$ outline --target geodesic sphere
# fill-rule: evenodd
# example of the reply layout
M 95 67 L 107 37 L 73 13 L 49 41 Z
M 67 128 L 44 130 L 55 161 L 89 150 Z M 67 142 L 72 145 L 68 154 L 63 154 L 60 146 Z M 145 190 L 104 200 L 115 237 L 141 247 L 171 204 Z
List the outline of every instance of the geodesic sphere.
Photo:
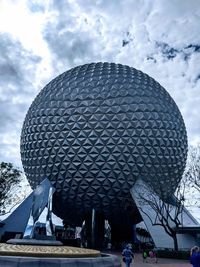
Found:
M 173 192 L 181 178 L 185 166 L 187 150 L 187 139 L 185 126 L 181 115 L 175 103 L 165 89 L 149 76 L 131 67 L 112 63 L 93 63 L 76 67 L 58 76 L 45 86 L 33 102 L 25 118 L 21 136 L 21 156 L 24 169 L 28 179 L 33 188 L 45 178 L 49 178 L 56 188 L 57 204 L 56 210 L 58 215 L 64 218 L 66 213 L 72 217 L 94 208 L 108 214 L 120 208 L 118 203 L 128 196 L 130 189 L 138 177 L 155 185 L 162 184 L 167 193 Z

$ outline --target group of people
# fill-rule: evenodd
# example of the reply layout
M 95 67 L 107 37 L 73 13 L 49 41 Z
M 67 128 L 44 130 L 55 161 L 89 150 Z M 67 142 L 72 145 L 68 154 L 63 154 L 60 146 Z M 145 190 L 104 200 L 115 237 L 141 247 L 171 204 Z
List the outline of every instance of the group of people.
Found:
M 151 251 L 144 250 L 142 255 L 143 257 L 143 262 L 147 262 L 147 260 L 148 256 L 151 260 L 152 262 L 152 260 L 156 263 L 157 263 L 157 259 L 156 252 L 153 250 L 149 250 Z
M 123 250 L 122 253 L 123 261 L 126 265 L 126 267 L 130 267 L 130 265 L 133 259 L 134 259 L 134 255 L 133 253 L 131 244 L 127 244 Z M 147 262 L 147 258 L 153 259 L 155 263 L 157 263 L 157 259 L 156 254 L 154 250 L 149 250 L 151 251 L 144 250 L 142 254 L 143 258 L 143 262 Z
M 126 267 L 130 267 L 130 265 L 133 259 L 134 259 L 134 255 L 133 253 L 131 244 L 127 244 L 123 250 L 122 252 L 123 260 L 126 266 Z M 190 255 L 190 263 L 191 263 L 193 267 L 200 267 L 200 248 L 197 246 L 195 246 L 191 248 Z M 155 253 L 153 250 L 148 253 L 144 250 L 143 253 L 143 262 L 146 262 L 147 257 L 154 258 L 155 260 L 155 262 L 157 262 L 157 258 Z
M 191 263 L 193 267 L 200 267 L 200 248 L 198 246 L 194 246 L 191 250 L 190 255 L 190 263 Z
M 125 262 L 126 267 L 130 267 L 130 265 L 133 259 L 134 259 L 134 255 L 132 250 L 132 246 L 131 244 L 127 244 L 123 250 L 122 252 L 123 260 L 124 264 Z M 142 256 L 143 254 L 143 262 L 147 262 L 147 257 L 148 257 L 154 260 L 155 263 L 157 263 L 157 259 L 156 254 L 154 250 L 149 250 L 151 251 L 144 250 Z

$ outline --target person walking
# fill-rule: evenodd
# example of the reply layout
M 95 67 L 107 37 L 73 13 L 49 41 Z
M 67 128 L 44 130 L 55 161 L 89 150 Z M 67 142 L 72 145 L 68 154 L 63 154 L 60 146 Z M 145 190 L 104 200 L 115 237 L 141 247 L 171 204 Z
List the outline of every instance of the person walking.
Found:
M 143 262 L 147 262 L 147 259 L 148 255 L 145 249 L 142 254 L 143 258 Z
M 156 263 L 157 263 L 157 259 L 156 254 L 154 250 L 150 250 L 152 251 L 149 251 L 149 255 L 150 259 L 154 261 Z
M 126 266 L 126 267 L 130 267 L 130 265 L 132 261 L 132 260 L 134 257 L 134 255 L 132 251 L 129 246 L 130 245 L 126 245 L 125 249 L 122 251 L 123 261 L 125 262 Z
M 191 249 L 190 258 L 190 263 L 191 263 L 193 267 L 200 267 L 200 254 L 199 247 L 196 246 Z

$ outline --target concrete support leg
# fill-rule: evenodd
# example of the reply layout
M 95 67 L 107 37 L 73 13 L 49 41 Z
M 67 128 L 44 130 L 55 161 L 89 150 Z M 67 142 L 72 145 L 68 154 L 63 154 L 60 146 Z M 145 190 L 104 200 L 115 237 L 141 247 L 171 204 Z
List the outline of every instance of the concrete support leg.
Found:
M 104 236 L 104 216 L 100 213 L 93 209 L 92 211 L 87 213 L 85 217 L 85 222 L 87 241 L 88 247 L 93 248 L 100 248 L 103 246 Z

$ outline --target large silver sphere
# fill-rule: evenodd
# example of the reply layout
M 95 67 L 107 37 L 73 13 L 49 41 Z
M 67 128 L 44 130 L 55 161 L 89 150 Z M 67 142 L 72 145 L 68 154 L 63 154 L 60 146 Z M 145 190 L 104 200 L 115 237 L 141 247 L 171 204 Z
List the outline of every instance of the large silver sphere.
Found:
M 163 87 L 153 79 L 140 71 L 120 64 L 100 63 L 92 63 L 74 68 L 60 75 L 50 82 L 39 94 L 33 102 L 25 118 L 21 136 L 21 156 L 24 169 L 28 179 L 33 188 L 46 177 L 50 179 L 56 188 L 56 203 L 54 207 L 56 214 L 63 218 L 73 218 L 80 221 L 85 212 L 93 208 L 102 212 L 108 217 L 118 213 L 122 202 L 129 197 L 129 192 L 137 178 L 141 178 L 156 185 L 161 184 L 168 195 L 173 192 L 181 178 L 185 166 L 187 150 L 187 139 L 185 125 L 179 110 L 173 100 Z

